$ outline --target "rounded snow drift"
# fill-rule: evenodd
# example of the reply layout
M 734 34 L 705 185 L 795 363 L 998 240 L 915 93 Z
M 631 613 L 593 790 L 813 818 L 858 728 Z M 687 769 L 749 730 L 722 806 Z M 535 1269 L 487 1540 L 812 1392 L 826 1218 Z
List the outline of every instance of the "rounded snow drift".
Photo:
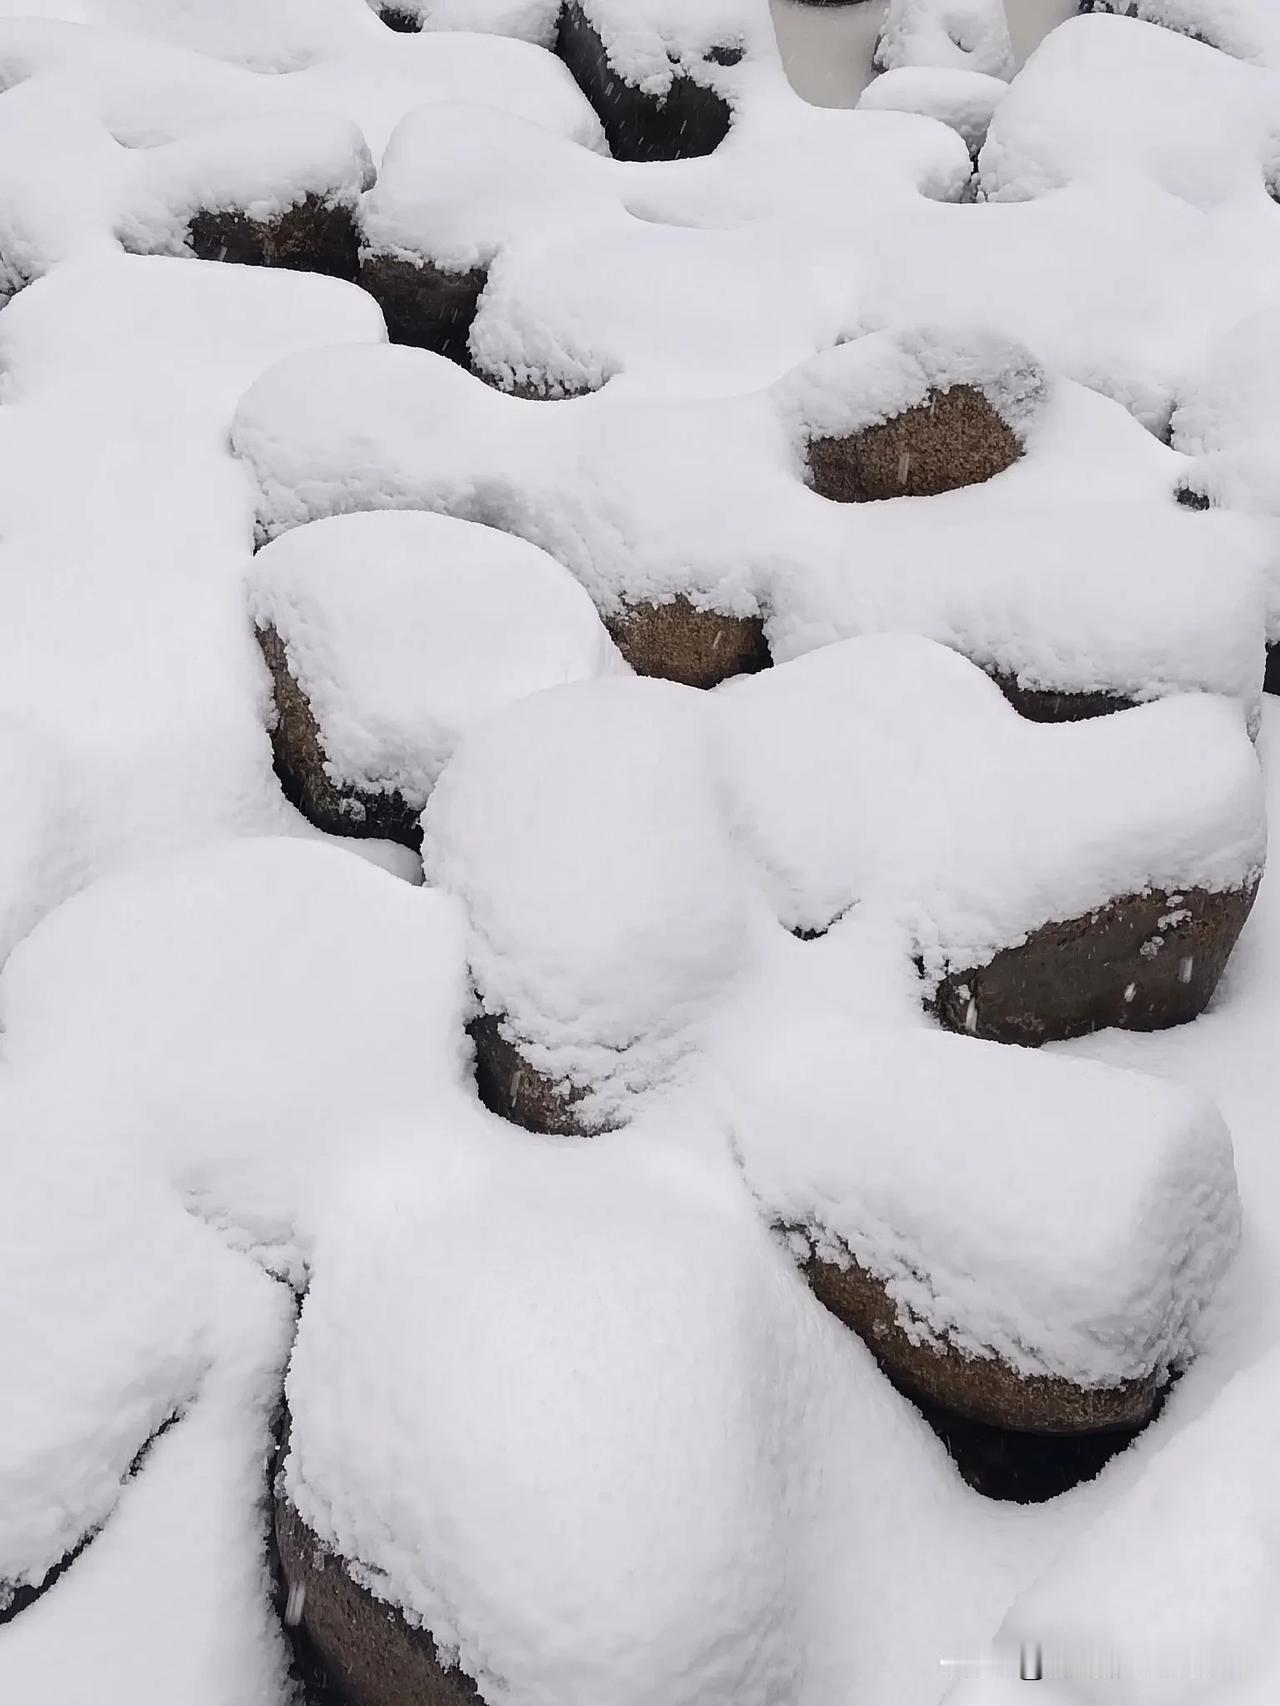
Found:
M 1107 1066 L 911 1029 L 852 1037 L 834 1023 L 795 1018 L 771 1028 L 768 1052 L 746 1046 L 734 1070 L 733 1138 L 744 1177 L 766 1220 L 781 1233 L 819 1302 L 863 1340 L 889 1377 L 908 1396 L 981 1425 L 1026 1433 L 1087 1434 L 1137 1428 L 1150 1419 L 1164 1383 L 1194 1352 L 1196 1322 L 1234 1254 L 1239 1234 L 1239 1206 L 1230 1135 L 1215 1105 L 1176 1084 Z
M 275 713 L 271 733 L 276 770 L 286 794 L 310 820 L 331 833 L 389 838 L 416 849 L 422 844 L 418 817 L 439 774 L 469 723 L 515 700 L 566 681 L 626 671 L 587 594 L 565 568 L 536 547 L 501 531 L 435 513 L 389 510 L 334 517 L 294 530 L 265 548 L 254 562 L 249 595 L 258 641 L 270 674 Z

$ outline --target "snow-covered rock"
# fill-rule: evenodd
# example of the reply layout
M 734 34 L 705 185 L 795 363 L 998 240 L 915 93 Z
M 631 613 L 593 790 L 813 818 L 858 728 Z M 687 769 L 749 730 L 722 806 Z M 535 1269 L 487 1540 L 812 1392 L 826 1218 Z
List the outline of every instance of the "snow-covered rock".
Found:
M 384 512 L 331 518 L 284 535 L 255 558 L 248 589 L 250 611 L 272 678 L 275 760 L 287 792 L 312 821 L 335 833 L 382 834 L 417 841 L 417 820 L 432 786 L 462 732 L 475 720 L 536 690 L 569 681 L 626 670 L 585 592 L 561 566 L 533 547 L 506 534 L 432 513 Z
M 1235 1250 L 1240 1219 L 1229 1135 L 1212 1103 L 1160 1080 L 931 1032 L 873 1031 L 853 1039 L 829 1021 L 781 1026 L 768 1050 L 735 1054 L 728 1095 L 734 1147 L 765 1217 L 788 1233 L 819 1296 L 861 1333 L 884 1366 L 909 1389 L 991 1424 L 1064 1432 L 1143 1421 L 1168 1370 L 1186 1360 L 1200 1313 Z
M 847 642 L 706 695 L 648 680 L 582 683 L 541 694 L 495 716 L 459 745 L 424 814 L 427 876 L 463 899 L 470 921 L 470 957 L 482 1004 L 538 1075 L 591 1095 L 574 1113 L 587 1127 L 622 1117 L 630 1094 L 670 1080 L 751 974 L 764 976 L 783 930 L 819 935 L 851 910 L 896 932 L 900 955 L 918 960 L 946 1021 L 977 1033 L 1039 1040 L 1107 1023 L 1162 1024 L 1193 1015 L 1208 997 L 1249 906 L 1263 855 L 1265 830 L 1259 770 L 1237 708 L 1219 699 L 1184 697 L 1091 721 L 1049 728 L 1019 718 L 982 674 L 948 651 L 924 641 L 888 636 Z M 1147 894 L 1166 929 L 1096 947 L 1113 927 L 1109 904 Z M 968 979 L 1010 952 L 1023 973 L 989 997 Z M 1038 962 L 1038 930 L 1072 923 L 1048 968 Z
M 241 401 L 232 439 L 257 481 L 259 528 L 267 539 L 315 518 L 368 508 L 430 508 L 516 532 L 555 556 L 580 578 L 608 622 L 637 607 L 685 599 L 720 615 L 761 618 L 776 663 L 848 635 L 912 631 L 954 646 L 1017 691 L 1030 709 L 1038 692 L 1137 700 L 1195 688 L 1237 696 L 1254 718 L 1263 665 L 1262 574 L 1272 554 L 1267 529 L 1254 519 L 1220 512 L 1196 514 L 1173 500 L 1189 463 L 1145 433 L 1116 405 L 1069 383 L 1041 384 L 1036 363 L 1015 345 L 954 326 L 924 334 L 872 334 L 814 358 L 764 392 L 674 403 L 613 392 L 558 403 L 506 398 L 425 351 L 342 349 L 287 361 L 265 375 Z M 941 385 L 970 383 L 976 377 L 1008 412 L 1025 453 L 996 479 L 929 498 L 833 504 L 804 482 L 806 445 L 816 434 L 851 431 L 903 414 Z
M 805 1477 L 792 1452 L 805 1403 L 803 1296 L 773 1256 L 746 1200 L 712 1178 L 599 1151 L 511 1155 L 440 1181 L 396 1174 L 374 1182 L 319 1252 L 287 1381 L 292 1433 L 283 1491 L 310 1530 L 375 1597 L 366 1608 L 394 1649 L 407 1633 L 385 1625 L 387 1604 L 430 1632 L 443 1658 L 479 1682 L 482 1697 L 631 1703 L 660 1698 L 685 1706 L 774 1701 L 794 1694 L 804 1663 L 797 1645 L 802 1587 L 794 1514 Z M 323 1625 L 337 1567 L 331 1559 L 300 1607 Z

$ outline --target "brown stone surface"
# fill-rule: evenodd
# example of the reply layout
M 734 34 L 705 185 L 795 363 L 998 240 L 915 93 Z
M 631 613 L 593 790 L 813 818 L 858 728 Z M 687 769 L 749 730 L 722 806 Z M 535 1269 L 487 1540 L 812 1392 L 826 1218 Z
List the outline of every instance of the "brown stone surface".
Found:
M 897 1311 L 882 1282 L 851 1261 L 848 1268 L 812 1255 L 804 1268 L 813 1293 L 835 1316 L 859 1334 L 895 1384 L 907 1392 L 947 1411 L 987 1425 L 1024 1432 L 1075 1434 L 1140 1426 L 1149 1419 L 1157 1399 L 1156 1377 L 1122 1383 L 1110 1388 L 1088 1389 L 1059 1378 L 1024 1375 L 997 1357 L 968 1357 L 951 1345 L 913 1342 L 898 1320 Z
M 379 1599 L 353 1579 L 341 1558 L 324 1546 L 290 1503 L 277 1476 L 275 1499 L 275 1538 L 287 1596 L 286 1618 L 295 1644 L 313 1661 L 305 1669 L 319 1673 L 320 1691 L 347 1706 L 459 1706 L 484 1701 L 472 1679 L 459 1669 L 444 1667 L 429 1633 L 410 1624 L 397 1608 Z
M 386 321 L 391 342 L 431 350 L 465 366 L 469 364 L 468 337 L 488 272 L 484 267 L 462 272 L 447 272 L 424 260 L 420 264 L 389 255 L 373 254 L 360 257 L 357 281 L 377 300 Z
M 1197 889 L 1121 897 L 1081 918 L 1044 925 L 1021 944 L 1001 951 L 984 967 L 947 974 L 931 1003 L 940 1021 L 949 1029 L 996 1041 L 1034 1046 L 1111 1026 L 1142 1031 L 1165 1028 L 1197 1018 L 1210 1000 L 1252 905 L 1257 882 L 1219 894 Z
M 613 157 L 631 161 L 666 161 L 710 155 L 727 134 L 733 117 L 725 98 L 684 72 L 677 72 L 665 97 L 650 95 L 616 75 L 609 62 L 606 46 L 587 18 L 578 0 L 569 0 L 561 12 L 556 50 L 599 115 Z M 733 63 L 734 43 L 713 47 L 707 57 L 714 63 Z
M 324 770 L 327 755 L 308 699 L 289 670 L 285 645 L 273 627 L 257 629 L 257 639 L 271 675 L 277 722 L 271 736 L 275 771 L 287 798 L 316 826 L 331 833 L 362 838 L 390 839 L 417 851 L 421 846 L 420 808 L 409 806 L 397 791 L 376 792 L 338 787 Z
M 810 483 L 817 494 L 837 502 L 877 501 L 903 496 L 930 496 L 983 482 L 1010 467 L 1023 453 L 1017 437 L 980 390 L 967 385 L 956 385 L 889 420 L 858 433 L 812 439 L 807 448 Z
M 188 245 L 197 258 L 242 264 L 312 271 L 352 281 L 357 278 L 358 242 L 351 210 L 343 205 L 329 205 L 313 194 L 272 220 L 258 221 L 237 210 L 203 211 L 194 215 L 188 230 Z
M 1038 722 L 1068 722 L 1093 718 L 1132 708 L 1136 701 L 1120 695 L 1102 691 L 1074 691 L 1022 687 L 1014 676 L 995 670 L 987 670 L 989 675 L 1015 710 L 1026 719 Z
M 477 1092 L 483 1105 L 496 1114 L 535 1133 L 570 1136 L 591 1136 L 602 1128 L 581 1123 L 573 1111 L 586 1092 L 573 1089 L 565 1090 L 531 1066 L 514 1043 L 502 1034 L 502 1018 L 492 1015 L 480 1015 L 467 1028 L 474 1045 Z
M 542 402 L 568 401 L 594 394 L 597 388 L 587 384 L 568 385 L 545 378 L 509 383 L 503 376 L 488 369 L 472 359 L 469 364 L 471 372 L 486 385 L 504 395 L 529 401 Z
M 762 616 L 736 617 L 696 607 L 683 595 L 662 603 L 634 603 L 606 624 L 622 655 L 639 675 L 658 677 L 699 688 L 709 688 L 732 676 L 759 672 L 772 664 Z

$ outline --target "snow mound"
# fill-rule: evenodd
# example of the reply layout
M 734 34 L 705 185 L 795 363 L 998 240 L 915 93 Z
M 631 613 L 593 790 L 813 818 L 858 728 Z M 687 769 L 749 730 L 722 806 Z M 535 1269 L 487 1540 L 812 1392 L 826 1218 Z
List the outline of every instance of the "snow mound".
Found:
M 1280 315 L 1265 310 L 1236 325 L 1208 351 L 1203 364 L 1182 386 L 1171 423 L 1171 441 L 1176 449 L 1196 459 L 1187 474 L 1187 490 L 1211 503 L 1263 517 L 1271 546 L 1268 576 L 1267 632 L 1269 641 L 1280 639 L 1280 405 Z
M 921 67 L 944 67 L 1006 79 L 1013 74 L 1014 58 L 1003 0 L 926 0 L 889 0 L 876 51 L 876 63 L 884 70 Z
M 818 355 L 768 390 L 731 398 L 664 401 L 612 393 L 557 403 L 505 398 L 437 357 L 405 348 L 334 350 L 278 365 L 241 400 L 232 442 L 257 481 L 259 529 L 268 538 L 314 518 L 369 508 L 431 508 L 517 533 L 555 556 L 579 578 L 607 618 L 629 605 L 684 596 L 730 616 L 763 614 L 773 660 L 782 661 L 849 635 L 911 631 L 939 640 L 1023 687 L 1144 699 L 1194 688 L 1237 696 L 1255 717 L 1263 654 L 1262 575 L 1271 554 L 1265 527 L 1245 516 L 1194 513 L 1172 500 L 1188 462 L 1144 432 L 1117 406 L 1071 384 L 1041 385 L 1036 362 L 1009 342 L 953 325 L 944 333 L 876 333 Z M 928 498 L 832 504 L 803 480 L 805 430 L 873 421 L 918 402 L 930 383 L 977 379 L 1013 421 L 1026 452 L 994 480 Z M 991 365 L 994 351 L 1009 353 L 1007 373 Z
M 746 1203 L 709 1175 L 704 1182 L 603 1152 L 516 1153 L 497 1166 L 477 1164 L 444 1182 L 399 1175 L 372 1182 L 320 1249 L 286 1385 L 293 1427 L 284 1487 L 304 1519 L 377 1595 L 404 1609 L 491 1696 L 547 1701 L 573 1694 L 614 1706 L 660 1698 L 685 1706 L 776 1701 L 798 1686 L 794 1439 L 804 1404 L 802 1293 L 772 1254 Z M 370 1326 L 394 1318 L 412 1326 L 389 1335 Z
M 96 1121 L 148 1176 L 169 1178 L 211 1219 L 294 1275 L 333 1174 L 412 1116 L 432 1117 L 455 1104 L 464 1111 L 466 985 L 461 922 L 447 897 L 418 890 L 342 850 L 306 841 L 247 838 L 137 867 L 93 885 L 52 913 L 11 957 L 0 984 L 7 1062 L 52 1084 L 74 1079 L 77 1098 L 103 1109 Z
M 972 154 L 976 155 L 987 135 L 994 112 L 1009 89 L 1003 78 L 979 71 L 912 65 L 885 72 L 873 80 L 861 94 L 857 106 L 864 111 L 901 111 L 932 117 L 958 132 Z
M 1039 1645 L 1045 1680 L 1059 1680 L 1064 1706 L 1079 1706 L 1101 1698 L 1121 1680 L 1131 1706 L 1264 1706 L 1277 1685 L 1272 1612 L 1280 1582 L 1277 1512 L 1268 1469 L 1277 1448 L 1275 1397 L 1280 1361 L 1273 1350 L 1229 1381 L 1203 1413 L 1185 1421 L 1069 1549 L 1016 1599 L 997 1636 L 997 1651 L 1007 1653 L 1033 1641 Z M 977 1691 L 956 1697 L 976 1706 L 990 1697 Z
M 0 846 L 0 967 L 16 944 L 49 908 L 65 897 L 77 880 L 76 862 L 80 844 L 67 782 L 57 750 L 33 733 L 29 726 L 5 720 L 0 721 L 0 791 L 5 807 Z
M 1280 70 L 1280 20 L 1268 0 L 1090 0 L 1090 9 L 1097 12 L 1117 12 L 1178 31 L 1239 58 Z
M 1119 896 L 1197 887 L 1226 890 L 1255 879 L 1266 844 L 1260 773 L 1237 708 L 1209 697 L 1181 697 L 1099 720 L 1047 727 L 1021 720 L 975 668 L 928 641 L 886 636 L 843 643 L 707 695 L 649 680 L 580 683 L 537 696 L 496 716 L 458 746 L 423 814 L 427 877 L 462 898 L 471 923 L 470 957 L 485 1010 L 502 1017 L 540 1072 L 597 1089 L 607 1114 L 630 1092 L 667 1080 L 747 977 L 767 965 L 779 928 L 820 933 L 851 908 L 899 934 L 899 953 L 919 958 L 929 979 L 980 966 L 1048 921 L 1079 918 Z
M 780 112 L 767 105 L 708 159 L 659 164 L 603 159 L 551 131 L 483 108 L 431 107 L 412 114 L 397 128 L 361 217 L 365 251 L 455 273 L 490 268 L 471 332 L 471 354 L 487 374 L 509 385 L 524 372 L 572 388 L 596 387 L 617 373 L 639 386 L 710 391 L 762 383 L 860 324 L 858 231 L 925 195 L 957 200 L 969 179 L 968 155 L 943 128 L 899 113 L 829 114 L 794 103 Z
M 1241 63 L 1189 38 L 1124 18 L 1093 16 L 1071 19 L 1048 36 L 1015 81 L 997 111 L 979 162 L 981 190 L 991 200 L 1023 200 L 1074 184 L 1124 175 L 1132 192 L 1146 184 L 1203 211 L 1264 196 L 1266 185 L 1280 178 L 1280 118 L 1277 114 L 1277 79 L 1270 73 Z
M 566 571 L 543 553 L 508 535 L 434 514 L 385 512 L 332 518 L 280 538 L 256 558 L 249 579 L 249 608 L 259 629 L 271 628 L 285 646 L 290 672 L 308 700 L 333 782 L 344 787 L 396 792 L 419 811 L 464 728 L 484 715 L 543 687 L 626 670 L 586 594 Z
M 171 259 L 118 257 L 60 267 L 9 304 L 0 316 L 0 443 L 8 473 L 0 501 L 0 713 L 20 720 L 59 756 L 57 787 L 66 796 L 72 874 L 87 878 L 116 862 L 237 832 L 270 833 L 298 826 L 281 801 L 261 723 L 259 663 L 245 621 L 241 580 L 253 537 L 252 499 L 227 445 L 233 400 L 263 366 L 306 347 L 385 336 L 377 308 L 356 288 L 327 278 Z
M 828 1024 L 783 1027 L 768 1055 L 743 1062 L 730 1090 L 733 1139 L 748 1182 L 771 1223 L 802 1232 L 823 1259 L 857 1265 L 883 1283 L 910 1331 L 977 1357 L 997 1356 L 1024 1375 L 1056 1376 L 1086 1388 L 1163 1375 L 1186 1357 L 1199 1313 L 1236 1249 L 1240 1220 L 1230 1139 L 1220 1115 L 1208 1100 L 1157 1079 L 938 1033 L 874 1032 L 853 1038 Z
M 369 148 L 380 154 L 399 117 L 428 102 L 468 100 L 487 104 L 563 134 L 588 148 L 604 147 L 599 122 L 562 63 L 536 45 L 493 35 L 430 35 L 406 41 L 385 30 L 359 0 L 349 0 L 355 19 L 373 35 L 341 56 L 309 60 L 305 68 L 246 69 L 115 29 L 23 18 L 0 19 L 0 289 L 9 294 L 64 260 L 101 253 L 119 243 L 142 252 L 181 252 L 193 212 L 234 207 L 266 222 L 314 195 L 349 211 L 373 181 Z

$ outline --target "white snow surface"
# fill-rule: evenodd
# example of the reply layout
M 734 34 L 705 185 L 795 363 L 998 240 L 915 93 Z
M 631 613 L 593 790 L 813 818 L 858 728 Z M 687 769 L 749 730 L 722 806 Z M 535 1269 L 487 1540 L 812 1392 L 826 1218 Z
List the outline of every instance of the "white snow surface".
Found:
M 86 24 L 0 17 L 0 290 L 9 294 L 60 261 L 109 251 L 119 243 L 136 252 L 183 252 L 189 220 L 196 211 L 236 208 L 265 221 L 310 195 L 352 208 L 373 181 L 372 161 L 403 114 L 432 101 L 472 101 L 550 128 L 588 148 L 604 147 L 599 122 L 560 61 L 535 45 L 490 34 L 395 36 L 358 0 L 350 0 L 355 17 L 372 31 L 334 57 L 308 59 L 302 66 L 240 67 L 183 47 Z
M 372 1195 L 322 1253 L 292 1360 L 287 1391 L 294 1423 L 285 1484 L 305 1520 L 383 1596 L 424 1620 L 440 1645 L 497 1701 L 762 1703 L 793 1695 L 803 1669 L 796 1509 L 808 1472 L 792 1445 L 805 1434 L 805 1297 L 769 1254 L 760 1228 L 717 1178 L 708 1186 L 607 1154 L 511 1154 L 468 1177 L 407 1191 L 399 1178 Z M 392 1358 L 367 1323 L 392 1316 L 414 1322 Z M 484 1488 L 466 1464 L 486 1464 Z
M 1263 859 L 1262 783 L 1280 798 L 1276 717 L 1258 705 L 1263 637 L 1280 638 L 1272 398 L 1280 259 L 1277 13 L 1267 0 L 1138 0 L 1140 18 L 1067 17 L 1063 0 L 790 9 L 781 53 L 763 0 L 586 0 L 617 64 L 659 94 L 679 68 L 725 93 L 734 124 L 710 158 L 642 168 L 606 159 L 598 119 L 553 54 L 550 0 L 411 0 L 424 32 L 391 32 L 364 0 L 0 0 L 0 981 L 0 1613 L 0 1671 L 0 1699 L 40 1706 L 286 1706 L 294 1697 L 266 1570 L 266 1464 L 302 1286 L 287 1483 L 320 1533 L 512 1706 L 938 1704 L 958 1670 L 1042 1648 L 1045 1698 L 1075 1706 L 1269 1706 L 1274 1697 L 1280 1206 L 1271 1064 L 1280 1009 L 1280 908 L 1268 881 L 1211 1010 L 1177 1033 L 1101 1035 L 1034 1057 L 932 1033 L 912 954 L 936 974 L 1125 888 L 1244 881 Z M 296 558 L 288 612 L 315 641 L 307 543 L 380 537 L 364 600 L 326 545 L 346 657 L 415 720 L 387 601 L 409 535 L 476 539 L 507 564 L 446 657 L 467 712 L 428 742 L 434 767 L 466 727 L 426 811 L 432 890 L 405 849 L 331 843 L 286 806 L 273 773 L 245 584 Z M 795 1215 L 896 1274 L 905 1315 L 938 1333 L 1086 1381 L 1171 1364 L 1182 1370 L 1158 1420 L 1092 1483 L 1037 1509 L 980 1500 L 862 1345 L 813 1300 L 769 1220 Z M 392 350 L 373 301 L 336 280 L 181 259 L 191 213 L 215 206 L 269 219 L 311 192 L 407 255 L 491 268 L 470 353 L 497 384 L 602 389 L 572 402 L 523 403 L 419 351 Z M 836 507 L 804 485 L 803 434 L 876 421 L 963 375 L 988 381 L 1025 451 L 998 479 L 935 499 Z M 497 641 L 562 611 L 570 674 L 616 668 L 593 611 L 683 592 L 729 613 L 763 612 L 778 669 L 707 695 L 624 677 L 543 688 Z M 465 1034 L 477 984 L 544 1068 L 605 1085 L 601 1108 L 632 1123 L 581 1145 L 512 1132 L 477 1103 Z M 1088 725 L 1031 727 L 949 646 L 1029 687 L 1112 691 L 1150 704 Z M 964 1678 L 953 1701 L 1010 1701 L 1014 1678 Z
M 740 397 L 667 400 L 612 391 L 556 403 L 504 397 L 437 356 L 411 349 L 338 349 L 285 362 L 262 377 L 239 404 L 232 441 L 259 485 L 258 524 L 266 538 L 323 516 L 376 508 L 431 508 L 517 533 L 559 559 L 582 581 L 605 616 L 624 604 L 684 595 L 729 614 L 764 612 L 773 659 L 780 662 L 849 635 L 909 631 L 931 637 L 1030 687 L 1107 691 L 1139 700 L 1192 688 L 1236 696 L 1256 718 L 1264 619 L 1264 577 L 1275 553 L 1264 521 L 1220 509 L 1199 515 L 1172 501 L 1190 463 L 1146 434 L 1117 406 L 1069 382 L 1044 385 L 1022 347 L 955 323 L 923 332 L 870 334 L 816 356 L 767 390 Z M 1026 455 L 992 481 L 927 499 L 842 505 L 817 497 L 803 481 L 803 442 L 809 431 L 857 429 L 919 402 L 929 385 L 977 379 L 999 399 L 1026 441 Z
M 381 512 L 330 518 L 281 537 L 256 557 L 249 579 L 249 607 L 258 628 L 272 627 L 285 645 L 288 667 L 309 701 L 332 780 L 341 786 L 374 791 L 394 790 L 419 810 L 464 728 L 493 710 L 557 683 L 628 671 L 585 592 L 559 564 L 529 544 L 492 529 L 423 512 Z
M 1185 1358 L 1198 1317 L 1236 1249 L 1240 1222 L 1229 1136 L 1220 1114 L 1206 1098 L 1153 1079 L 930 1031 L 870 1031 L 853 1039 L 831 1022 L 783 1025 L 768 1054 L 742 1055 L 730 1091 L 732 1134 L 748 1183 L 772 1224 L 800 1232 L 816 1254 L 843 1267 L 852 1259 L 884 1284 L 908 1330 L 926 1342 L 951 1344 L 969 1356 L 997 1356 L 1026 1375 L 1057 1376 L 1089 1388 L 1143 1377 Z
M 1007 92 L 1008 84 L 1001 78 L 985 72 L 927 66 L 906 66 L 879 75 L 864 91 L 857 105 L 863 110 L 912 112 L 935 118 L 958 132 L 973 155 L 977 153 L 986 137 L 995 110 Z
M 856 906 L 860 922 L 895 932 L 904 962 L 918 956 L 929 978 L 982 965 L 1044 923 L 1079 917 L 1117 897 L 1152 890 L 1229 889 L 1254 880 L 1264 858 L 1265 822 L 1258 766 L 1237 707 L 1217 698 L 1183 696 L 1102 719 L 1055 726 L 1024 722 L 977 669 L 929 641 L 885 636 L 833 644 L 787 666 L 727 684 L 711 695 L 651 680 L 588 682 L 549 691 L 492 718 L 461 742 L 427 804 L 423 856 L 428 877 L 463 900 L 472 931 L 469 955 L 484 1007 L 503 1018 L 539 1070 L 595 1089 L 588 1116 L 617 1118 L 630 1092 L 666 1082 L 699 1051 L 716 1016 L 751 977 L 768 978 L 784 930 L 822 931 Z

